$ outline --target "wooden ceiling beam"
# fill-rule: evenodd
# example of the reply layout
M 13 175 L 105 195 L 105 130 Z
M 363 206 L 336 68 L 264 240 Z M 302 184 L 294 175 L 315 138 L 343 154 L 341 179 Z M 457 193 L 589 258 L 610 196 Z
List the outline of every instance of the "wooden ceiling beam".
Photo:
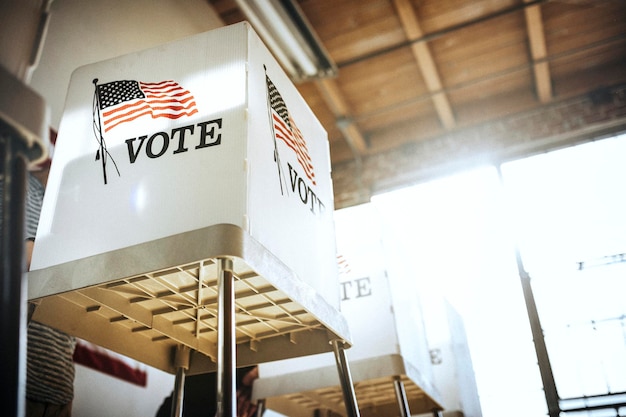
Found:
M 540 6 L 538 3 L 524 8 L 527 29 L 529 38 L 530 50 L 533 62 L 533 68 L 537 93 L 539 100 L 543 103 L 549 102 L 552 98 L 552 88 L 551 77 L 548 62 L 546 61 L 547 55 L 547 50 L 543 25 Z M 524 0 L 528 2 L 531 0 Z
M 453 112 L 447 96 L 444 91 L 439 73 L 431 52 L 426 41 L 418 41 L 424 35 L 418 21 L 418 18 L 409 0 L 394 0 L 394 4 L 404 29 L 406 35 L 411 44 L 411 49 L 420 69 L 428 90 L 432 93 L 433 102 L 438 115 L 441 122 L 446 129 L 452 129 L 456 124 Z
M 354 121 L 348 104 L 336 81 L 330 78 L 324 78 L 315 81 L 315 85 L 332 112 L 335 116 L 337 125 L 344 136 L 349 146 L 357 158 L 359 158 L 367 153 L 368 149 L 368 144 Z

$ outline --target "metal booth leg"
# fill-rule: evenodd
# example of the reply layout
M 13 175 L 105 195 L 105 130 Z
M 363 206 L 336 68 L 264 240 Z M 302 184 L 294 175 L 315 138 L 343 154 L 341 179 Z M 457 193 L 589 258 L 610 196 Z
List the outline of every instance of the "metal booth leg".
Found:
M 24 273 L 24 203 L 26 188 L 26 161 L 22 152 L 23 148 L 20 138 L 14 137 L 0 129 L 0 147 L 3 160 L 0 164 L 3 168 L 3 177 L 2 208 L 0 251 L 2 255 L 2 264 L 0 272 L 0 353 L 2 360 L 0 372 L 3 388 L 0 397 L 5 415 L 19 417 L 25 415 L 26 355 L 25 343 L 26 339 L 26 281 Z
M 186 372 L 189 368 L 190 356 L 190 348 L 183 345 L 178 345 L 175 354 L 175 365 L 176 369 L 175 384 L 173 396 L 172 400 L 171 417 L 182 417 L 183 409 L 184 389 Z
M 438 409 L 433 409 L 433 417 L 443 417 L 443 413 L 442 410 Z
M 359 411 L 353 384 L 345 352 L 345 349 L 343 341 L 333 340 L 332 343 L 339 375 L 340 381 L 342 388 L 344 400 L 348 417 L 360 417 L 360 413 Z
M 218 263 L 218 335 L 217 376 L 217 417 L 236 417 L 236 383 L 235 379 L 236 371 L 235 328 L 235 316 L 233 264 L 231 259 L 219 258 Z
M 395 375 L 394 380 L 394 387 L 399 408 L 401 417 L 409 417 L 411 416 L 409 408 L 408 402 L 404 385 L 400 377 Z
M 259 399 L 257 402 L 257 406 L 256 417 L 262 417 L 264 413 L 265 409 L 265 399 Z

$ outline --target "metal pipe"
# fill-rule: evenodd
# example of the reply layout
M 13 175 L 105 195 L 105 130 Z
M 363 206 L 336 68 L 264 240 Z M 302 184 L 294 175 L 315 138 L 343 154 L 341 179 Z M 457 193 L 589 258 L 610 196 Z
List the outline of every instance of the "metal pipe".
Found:
M 537 359 L 545 396 L 549 417 L 559 417 L 561 414 L 560 401 L 546 345 L 542 327 L 532 289 L 530 276 L 525 269 L 519 247 L 516 244 L 515 251 L 516 261 L 527 312 Z M 505 183 L 504 182 L 501 165 L 497 165 L 497 171 L 501 185 Z
M 409 417 L 411 416 L 409 408 L 408 402 L 404 385 L 400 377 L 395 375 L 394 380 L 394 387 L 401 417 Z
M 256 417 L 262 417 L 264 413 L 265 409 L 265 399 L 259 399 L 257 402 L 257 406 Z
M 176 371 L 174 392 L 172 398 L 171 417 L 182 417 L 183 410 L 184 392 L 184 387 L 186 374 L 186 370 L 180 366 Z
M 235 2 L 242 12 L 250 22 L 258 33 L 263 39 L 278 61 L 280 61 L 287 72 L 294 76 L 298 76 L 298 71 L 276 40 L 275 40 L 270 31 L 247 1 L 241 0 L 235 0 Z
M 218 263 L 218 335 L 217 376 L 217 417 L 236 417 L 236 386 L 235 376 L 236 372 L 235 333 L 235 322 L 233 270 L 232 260 L 225 258 L 219 258 Z
M 342 342 L 336 339 L 331 342 L 332 344 L 337 366 L 345 404 L 348 417 L 360 417 L 356 396 L 347 360 L 343 340 Z
M 516 254 L 518 265 L 520 278 L 532 335 L 541 378 L 543 385 L 548 411 L 549 417 L 558 417 L 561 415 L 560 402 L 550 361 L 537 308 L 535 301 L 529 276 L 525 270 L 521 260 L 521 256 L 518 249 Z
M 186 372 L 189 368 L 190 361 L 191 349 L 185 345 L 177 345 L 174 358 L 174 364 L 176 369 L 175 386 L 172 400 L 171 417 L 182 417 L 183 409 Z
M 3 387 L 0 398 L 4 412 L 9 416 L 21 416 L 25 415 L 26 353 L 26 287 L 24 253 L 24 205 L 26 189 L 26 161 L 21 151 L 21 140 L 13 135 L 0 132 L 0 146 L 4 156 L 2 173 L 3 177 L 1 237 L 0 247 L 2 256 L 2 266 L 0 270 L 0 358 L 0 373 Z
M 432 410 L 433 414 L 433 417 L 443 417 L 443 413 L 442 410 L 438 409 L 434 409 Z

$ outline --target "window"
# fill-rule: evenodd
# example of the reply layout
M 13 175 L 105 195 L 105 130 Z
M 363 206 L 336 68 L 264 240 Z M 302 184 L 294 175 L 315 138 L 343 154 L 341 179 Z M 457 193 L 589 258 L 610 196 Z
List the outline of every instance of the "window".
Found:
M 626 174 L 626 135 L 578 146 L 507 164 L 502 167 L 505 188 L 510 200 L 524 266 L 530 276 L 558 392 L 562 410 L 588 408 L 583 412 L 566 415 L 603 416 L 626 415 L 626 406 L 617 415 L 615 408 L 592 410 L 604 404 L 626 404 L 626 245 L 626 194 L 621 187 Z
M 406 261 L 428 294 L 444 297 L 452 303 L 464 320 L 484 417 L 546 415 L 547 410 L 515 258 L 515 249 L 519 249 L 524 267 L 530 276 L 560 399 L 590 397 L 583 400 L 561 401 L 562 409 L 572 409 L 601 402 L 626 403 L 620 395 L 626 391 L 626 192 L 623 182 L 626 177 L 626 135 L 552 152 L 503 164 L 501 182 L 495 167 L 487 167 L 377 196 L 372 201 L 379 211 L 395 251 Z M 626 415 L 626 407 L 619 412 L 609 409 L 566 414 L 586 416 Z

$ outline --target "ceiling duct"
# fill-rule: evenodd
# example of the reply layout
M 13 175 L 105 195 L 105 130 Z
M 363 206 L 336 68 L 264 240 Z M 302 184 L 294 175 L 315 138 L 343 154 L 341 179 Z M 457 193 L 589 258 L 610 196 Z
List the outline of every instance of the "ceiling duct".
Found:
M 300 82 L 308 80 L 335 76 L 337 72 L 337 67 L 326 51 L 298 5 L 293 0 L 235 0 L 237 5 L 282 66 L 287 71 L 294 82 Z

